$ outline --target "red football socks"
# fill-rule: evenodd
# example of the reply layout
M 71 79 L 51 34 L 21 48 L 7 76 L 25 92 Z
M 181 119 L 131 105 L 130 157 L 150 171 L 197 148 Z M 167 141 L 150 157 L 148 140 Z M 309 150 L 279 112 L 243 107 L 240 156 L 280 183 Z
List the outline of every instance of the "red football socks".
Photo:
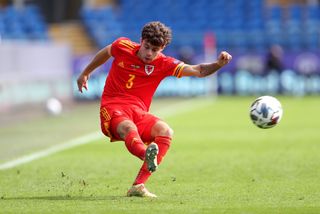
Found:
M 156 136 L 154 142 L 158 145 L 159 149 L 159 154 L 158 152 L 157 161 L 159 165 L 166 154 L 170 146 L 171 140 L 171 138 L 167 136 Z
M 157 161 L 159 165 L 166 154 L 170 146 L 171 140 L 171 138 L 166 136 L 159 136 L 155 137 L 155 142 L 158 145 L 159 149 L 159 154 L 158 152 Z M 144 162 L 137 176 L 133 185 L 144 183 L 147 181 L 151 174 L 152 173 L 148 171 L 146 162 Z
M 142 141 L 137 131 L 135 130 L 131 130 L 127 135 L 125 138 L 125 144 L 129 152 L 135 156 L 142 160 L 144 160 L 146 148 L 145 144 Z
M 147 181 L 151 174 L 152 173 L 148 171 L 147 166 L 147 164 L 148 163 L 144 162 L 133 184 L 133 185 L 142 184 L 140 183 L 145 183 Z

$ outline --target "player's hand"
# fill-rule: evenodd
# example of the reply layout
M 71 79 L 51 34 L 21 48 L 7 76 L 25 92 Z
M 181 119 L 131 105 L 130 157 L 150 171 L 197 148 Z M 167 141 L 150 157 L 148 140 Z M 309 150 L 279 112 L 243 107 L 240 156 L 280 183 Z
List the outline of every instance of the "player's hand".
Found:
M 82 88 L 86 88 L 84 89 L 88 90 L 87 82 L 89 78 L 89 76 L 87 75 L 82 74 L 78 77 L 77 81 L 78 89 L 81 93 L 83 93 Z
M 217 60 L 218 65 L 222 67 L 223 66 L 227 64 L 231 61 L 232 57 L 228 52 L 224 51 L 222 51 L 218 57 L 218 62 Z

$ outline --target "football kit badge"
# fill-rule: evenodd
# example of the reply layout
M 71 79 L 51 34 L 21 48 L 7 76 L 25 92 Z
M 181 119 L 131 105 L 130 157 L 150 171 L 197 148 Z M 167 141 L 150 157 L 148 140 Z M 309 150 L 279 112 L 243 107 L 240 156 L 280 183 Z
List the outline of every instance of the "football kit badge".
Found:
M 147 75 L 150 75 L 154 70 L 154 66 L 152 65 L 145 65 L 145 71 Z

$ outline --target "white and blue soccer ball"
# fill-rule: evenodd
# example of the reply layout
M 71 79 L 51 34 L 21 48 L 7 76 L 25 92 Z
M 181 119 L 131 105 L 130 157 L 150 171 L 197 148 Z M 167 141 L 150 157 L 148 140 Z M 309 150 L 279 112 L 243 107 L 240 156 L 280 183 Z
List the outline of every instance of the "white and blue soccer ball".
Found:
M 271 128 L 277 125 L 280 121 L 282 117 L 283 113 L 282 105 L 281 104 L 275 97 L 269 96 L 262 96 L 255 99 L 250 108 L 250 117 L 253 124 L 260 128 L 265 129 Z

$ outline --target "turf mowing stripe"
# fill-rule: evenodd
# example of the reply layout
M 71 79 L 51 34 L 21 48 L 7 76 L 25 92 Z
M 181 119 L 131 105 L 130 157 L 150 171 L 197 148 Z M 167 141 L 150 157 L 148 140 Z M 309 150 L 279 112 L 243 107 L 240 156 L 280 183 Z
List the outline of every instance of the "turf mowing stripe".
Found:
M 62 151 L 84 144 L 86 144 L 93 141 L 98 140 L 104 137 L 100 132 L 93 132 L 95 133 L 88 134 L 83 136 L 49 148 L 23 156 L 14 160 L 6 162 L 0 165 L 0 170 L 4 170 L 12 168 L 41 158 L 46 157 L 57 152 Z M 166 107 L 153 112 L 156 115 L 163 118 L 172 116 L 191 111 L 195 109 L 200 108 L 212 103 L 212 97 L 208 98 L 209 99 L 197 98 L 191 99 L 177 102 Z

